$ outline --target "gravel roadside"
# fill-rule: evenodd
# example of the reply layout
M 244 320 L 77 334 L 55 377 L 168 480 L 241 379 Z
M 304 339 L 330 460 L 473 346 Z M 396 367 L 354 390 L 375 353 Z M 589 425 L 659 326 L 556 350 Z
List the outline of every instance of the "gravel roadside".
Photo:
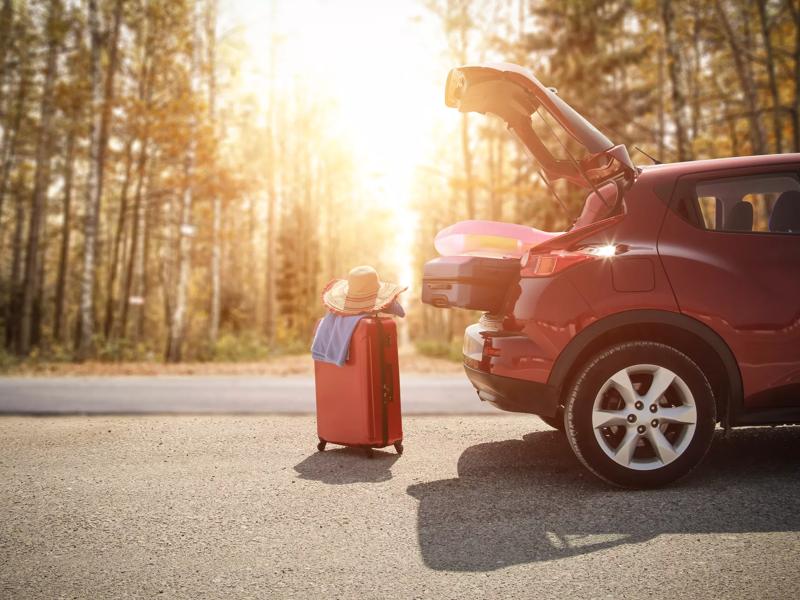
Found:
M 157 361 L 127 362 L 53 362 L 29 360 L 14 364 L 0 365 L 0 377 L 73 377 L 156 376 L 249 376 L 271 376 L 275 377 L 298 376 L 314 376 L 314 363 L 310 354 L 280 355 L 258 362 L 186 362 L 169 364 Z M 421 355 L 412 350 L 401 350 L 399 357 L 400 366 L 402 374 L 429 375 L 463 375 L 462 362 Z

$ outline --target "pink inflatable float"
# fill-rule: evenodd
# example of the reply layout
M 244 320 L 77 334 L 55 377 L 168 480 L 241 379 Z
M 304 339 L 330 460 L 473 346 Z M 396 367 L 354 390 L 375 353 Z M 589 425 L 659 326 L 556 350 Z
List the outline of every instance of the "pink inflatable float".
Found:
M 434 244 L 437 251 L 441 256 L 479 256 L 496 258 L 509 257 L 519 258 L 531 248 L 545 241 L 561 234 L 561 232 L 546 232 L 530 227 L 516 224 L 481 220 L 469 220 L 456 223 L 440 231 L 435 238 Z

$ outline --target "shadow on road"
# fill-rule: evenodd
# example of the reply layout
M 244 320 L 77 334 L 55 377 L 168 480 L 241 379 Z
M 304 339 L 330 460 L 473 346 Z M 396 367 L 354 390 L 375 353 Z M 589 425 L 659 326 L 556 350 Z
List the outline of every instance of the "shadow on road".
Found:
M 771 429 L 751 429 L 735 431 L 725 440 L 719 434 L 703 464 L 692 475 L 666 489 L 646 491 L 621 490 L 607 486 L 587 473 L 572 454 L 563 435 L 556 432 L 534 432 L 519 440 L 481 444 L 468 448 L 458 460 L 458 478 L 413 485 L 406 491 L 418 501 L 418 535 L 424 562 L 432 569 L 458 571 L 488 571 L 510 565 L 564 558 L 624 544 L 635 544 L 662 534 L 744 533 L 800 530 L 800 427 Z
M 373 459 L 368 458 L 364 449 L 356 448 L 336 448 L 312 454 L 294 467 L 302 479 L 314 480 L 329 484 L 349 484 L 363 482 L 380 482 L 392 479 L 391 467 L 399 457 L 394 451 L 386 450 L 374 450 Z

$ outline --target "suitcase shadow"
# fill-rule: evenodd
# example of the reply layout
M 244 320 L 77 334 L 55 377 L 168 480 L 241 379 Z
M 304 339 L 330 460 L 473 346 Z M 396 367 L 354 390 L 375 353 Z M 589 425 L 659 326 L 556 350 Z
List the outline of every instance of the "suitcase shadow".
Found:
M 639 544 L 662 534 L 738 533 L 800 531 L 800 427 L 769 429 L 736 430 L 725 440 L 719 434 L 706 460 L 694 473 L 665 490 L 635 491 L 608 487 L 585 471 L 572 454 L 564 437 L 558 432 L 537 432 L 526 435 L 523 439 L 481 444 L 468 448 L 458 460 L 458 478 L 411 485 L 406 492 L 419 501 L 417 522 L 419 543 L 425 564 L 432 569 L 452 571 L 489 571 L 516 564 L 555 560 L 626 544 Z
M 392 477 L 391 468 L 399 457 L 393 450 L 387 450 L 377 449 L 373 450 L 373 458 L 368 458 L 364 449 L 343 447 L 331 448 L 323 452 L 316 452 L 297 464 L 294 468 L 302 479 L 312 480 L 334 485 L 388 481 Z

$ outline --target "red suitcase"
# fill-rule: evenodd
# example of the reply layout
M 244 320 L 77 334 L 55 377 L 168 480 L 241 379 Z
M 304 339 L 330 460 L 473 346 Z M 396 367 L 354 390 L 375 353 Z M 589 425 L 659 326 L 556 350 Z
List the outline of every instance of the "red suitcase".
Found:
M 318 450 L 323 451 L 327 443 L 367 448 L 368 456 L 372 457 L 372 448 L 381 448 L 393 444 L 398 454 L 403 453 L 396 323 L 392 318 L 365 317 L 358 324 L 352 336 L 348 358 L 344 366 L 340 367 L 326 362 L 315 361 L 315 376 L 318 443 Z

